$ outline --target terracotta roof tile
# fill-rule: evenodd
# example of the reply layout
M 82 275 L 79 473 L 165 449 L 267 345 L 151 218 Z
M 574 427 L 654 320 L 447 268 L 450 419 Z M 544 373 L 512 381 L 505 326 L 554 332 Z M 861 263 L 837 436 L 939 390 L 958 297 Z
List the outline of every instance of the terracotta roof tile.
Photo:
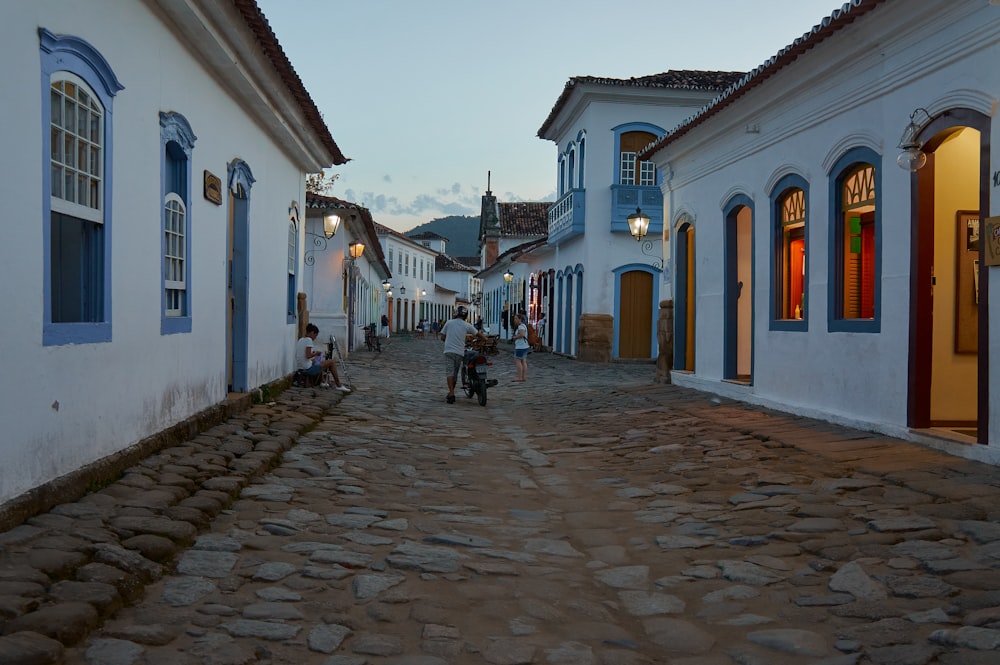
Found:
M 341 210 L 345 209 L 356 210 L 359 214 L 365 229 L 367 237 L 366 247 L 370 247 L 377 257 L 384 270 L 391 275 L 391 267 L 387 265 L 381 245 L 378 239 L 377 227 L 382 226 L 375 222 L 368 209 L 351 202 L 334 197 L 325 196 L 313 193 L 306 192 L 306 208 L 322 210 Z
M 506 203 L 502 202 L 498 204 L 499 212 L 500 232 L 502 237 L 548 236 L 548 210 L 553 204 L 549 202 L 518 202 Z
M 476 272 L 478 269 L 478 257 L 476 267 L 472 267 L 449 255 L 439 253 L 435 258 L 435 271 L 455 271 Z
M 648 159 L 658 150 L 675 140 L 720 111 L 732 104 L 752 89 L 794 62 L 801 55 L 847 26 L 860 17 L 868 13 L 887 0 L 849 0 L 818 24 L 759 66 L 736 81 L 697 113 L 679 126 L 645 148 L 640 153 L 640 159 Z
M 351 161 L 343 155 L 333 138 L 318 109 L 287 57 L 262 11 L 254 0 L 231 0 L 235 8 L 240 12 L 247 26 L 255 36 L 260 49 L 271 62 L 278 75 L 285 83 L 289 92 L 298 104 L 310 126 L 333 156 L 333 165 L 341 165 Z
M 626 79 L 618 79 L 590 76 L 580 76 L 569 79 L 547 118 L 536 134 L 542 139 L 568 100 L 576 86 L 586 84 L 638 88 L 654 88 L 696 90 L 724 90 L 745 76 L 745 72 L 689 70 L 670 70 L 664 73 Z

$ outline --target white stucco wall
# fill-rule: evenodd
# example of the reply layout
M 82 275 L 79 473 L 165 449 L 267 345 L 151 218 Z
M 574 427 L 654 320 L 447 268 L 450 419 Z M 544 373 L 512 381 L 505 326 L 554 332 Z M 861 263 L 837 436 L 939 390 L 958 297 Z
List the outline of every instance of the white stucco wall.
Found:
M 836 38 L 816 45 L 794 64 L 654 156 L 659 167 L 672 174 L 667 186 L 667 218 L 675 223 L 684 212 L 694 218 L 696 262 L 696 355 L 694 375 L 675 373 L 676 382 L 756 402 L 896 434 L 906 434 L 910 284 L 910 174 L 896 166 L 897 142 L 913 108 L 926 107 L 934 114 L 950 107 L 967 107 L 992 116 L 1000 93 L 1000 76 L 991 64 L 998 54 L 1000 8 L 969 0 L 965 2 L 932 2 L 918 17 L 902 2 L 887 3 Z M 880 333 L 828 332 L 829 302 L 830 167 L 848 148 L 866 146 L 882 156 L 879 202 L 882 218 Z M 723 207 L 737 193 L 754 201 L 754 385 L 738 386 L 723 382 Z M 808 332 L 770 331 L 772 241 L 770 192 L 779 178 L 792 172 L 808 181 Z M 749 124 L 759 128 L 759 133 L 746 131 Z
M 9 215 L 0 255 L 7 277 L 0 288 L 0 304 L 5 314 L 0 336 L 5 368 L 0 413 L 5 443 L 0 449 L 0 503 L 88 463 L 115 453 L 226 398 L 227 225 L 229 205 L 216 206 L 202 197 L 202 172 L 208 170 L 226 182 L 228 162 L 238 157 L 249 165 L 256 180 L 250 192 L 250 266 L 248 386 L 255 387 L 290 373 L 295 326 L 286 322 L 287 227 L 289 202 L 304 200 L 304 173 L 220 87 L 220 83 L 143 4 L 102 1 L 83 3 L 42 0 L 5 6 L 0 36 L 5 62 L 7 116 L 19 120 L 0 127 L 12 168 L 0 184 Z M 105 260 L 110 263 L 112 340 L 106 343 L 43 346 L 43 233 L 41 175 L 44 168 L 41 137 L 48 129 L 40 113 L 44 82 L 40 81 L 38 27 L 85 40 L 102 55 L 124 87 L 113 102 L 113 193 L 110 199 L 112 246 Z M 189 288 L 192 325 L 190 333 L 161 335 L 161 142 L 159 112 L 182 113 L 197 136 L 192 155 L 189 219 L 191 276 Z
M 659 239 L 655 236 L 645 238 L 652 241 L 651 255 L 644 255 L 638 242 L 627 233 L 611 233 L 610 228 L 612 192 L 618 155 L 615 148 L 614 128 L 629 123 L 648 123 L 668 131 L 694 113 L 710 96 L 696 93 L 664 94 L 658 103 L 652 103 L 650 98 L 656 94 L 647 90 L 635 91 L 619 88 L 614 91 L 622 95 L 619 100 L 593 99 L 556 140 L 556 156 L 563 154 L 582 132 L 587 133 L 583 168 L 586 203 L 586 222 L 584 234 L 560 243 L 558 250 L 530 260 L 531 271 L 553 268 L 558 272 L 583 267 L 583 301 L 579 312 L 614 315 L 615 287 L 614 270 L 632 264 L 662 264 Z M 565 289 L 556 289 L 556 305 L 558 312 L 564 311 Z M 661 273 L 654 278 L 662 284 L 668 277 Z M 558 327 L 558 315 L 552 325 Z M 576 277 L 574 277 L 574 295 L 576 291 Z

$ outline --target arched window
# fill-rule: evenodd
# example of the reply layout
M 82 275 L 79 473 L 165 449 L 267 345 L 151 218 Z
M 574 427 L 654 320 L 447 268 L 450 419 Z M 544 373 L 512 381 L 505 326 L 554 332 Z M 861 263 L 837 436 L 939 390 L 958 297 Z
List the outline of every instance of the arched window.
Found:
M 842 287 L 839 308 L 839 318 L 852 319 L 872 319 L 874 315 L 874 253 L 875 229 L 874 220 L 875 202 L 874 169 L 871 165 L 862 165 L 851 171 L 843 180 L 841 203 L 840 233 L 841 255 L 840 270 L 842 278 Z
M 178 113 L 160 113 L 162 157 L 161 165 L 163 198 L 162 239 L 162 294 L 161 334 L 191 332 L 190 290 L 191 268 L 188 258 L 191 250 L 190 216 L 191 180 L 191 155 L 196 138 L 185 118 Z
M 164 211 L 164 283 L 165 293 L 164 314 L 168 317 L 183 317 L 187 312 L 187 274 L 188 270 L 187 251 L 187 207 L 179 195 L 171 191 L 165 198 Z
M 832 312 L 828 326 L 831 331 L 879 332 L 880 231 L 879 190 L 880 156 L 869 148 L 856 148 L 849 151 L 831 169 L 831 204 L 834 208 L 830 234 L 831 283 L 829 289 Z
M 774 321 L 788 321 L 792 326 L 776 326 L 780 329 L 803 330 L 808 308 L 807 297 L 807 187 L 805 181 L 797 176 L 791 175 L 781 179 L 774 191 L 772 201 L 775 226 L 773 268 Z
M 41 144 L 44 162 L 48 164 L 43 204 L 45 227 L 43 234 L 45 246 L 43 345 L 111 341 L 111 216 L 109 203 L 111 199 L 111 107 L 114 96 L 122 87 L 105 60 L 91 45 L 76 37 L 55 34 L 39 28 L 42 73 L 48 85 L 43 87 L 41 109 L 44 127 Z
M 289 217 L 287 245 L 287 284 L 286 307 L 286 322 L 293 323 L 297 316 L 297 286 L 296 279 L 297 257 L 297 246 L 299 215 L 297 206 L 293 205 L 290 209 Z
M 650 160 L 638 161 L 637 156 L 640 150 L 657 138 L 653 133 L 642 131 L 629 131 L 622 134 L 620 138 L 619 155 L 619 180 L 618 184 L 651 186 L 655 184 L 655 165 Z

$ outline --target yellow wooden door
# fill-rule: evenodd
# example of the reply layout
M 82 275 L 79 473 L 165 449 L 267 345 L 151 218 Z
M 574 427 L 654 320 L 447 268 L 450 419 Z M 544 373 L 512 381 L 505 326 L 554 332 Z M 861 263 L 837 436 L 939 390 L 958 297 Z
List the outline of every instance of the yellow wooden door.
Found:
M 632 271 L 621 274 L 619 300 L 620 304 L 619 313 L 619 358 L 649 358 L 651 354 L 651 345 L 653 306 L 652 298 L 653 286 L 653 276 L 649 273 L 641 271 Z

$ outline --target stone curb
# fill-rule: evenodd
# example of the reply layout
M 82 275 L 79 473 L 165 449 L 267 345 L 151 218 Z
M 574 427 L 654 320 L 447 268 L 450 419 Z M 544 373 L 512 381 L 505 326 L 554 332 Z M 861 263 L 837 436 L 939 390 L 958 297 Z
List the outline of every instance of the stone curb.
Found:
M 170 572 L 183 548 L 189 547 L 215 516 L 232 504 L 251 481 L 274 466 L 286 450 L 341 400 L 344 394 L 331 390 L 291 387 L 269 403 L 256 405 L 182 442 L 154 452 L 123 472 L 119 479 L 72 502 L 59 504 L 0 535 L 0 663 L 7 665 L 45 665 L 62 663 L 64 648 L 79 643 L 124 604 L 140 597 L 146 585 Z

